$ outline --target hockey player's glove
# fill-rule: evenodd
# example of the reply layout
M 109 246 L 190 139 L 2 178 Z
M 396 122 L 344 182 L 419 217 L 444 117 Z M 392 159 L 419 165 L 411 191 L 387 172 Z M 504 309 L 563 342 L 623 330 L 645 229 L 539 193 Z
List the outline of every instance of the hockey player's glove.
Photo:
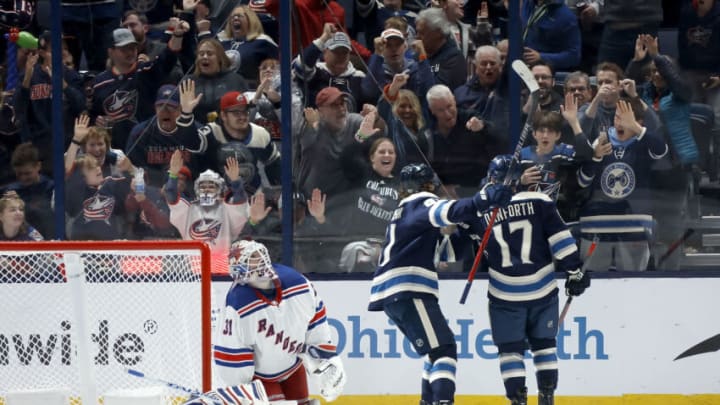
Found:
M 508 186 L 501 184 L 488 184 L 476 193 L 473 199 L 474 204 L 479 211 L 483 211 L 488 209 L 491 207 L 503 206 L 508 204 L 513 194 L 512 189 Z
M 578 296 L 582 294 L 590 285 L 590 272 L 581 270 L 580 268 L 575 270 L 567 272 L 567 277 L 565 285 L 566 295 L 573 296 Z
M 333 356 L 329 358 L 313 358 L 310 356 L 304 356 L 305 367 L 309 375 L 316 380 L 317 385 L 320 389 L 320 393 L 327 402 L 333 401 L 342 394 L 345 385 L 347 381 L 347 377 L 345 373 L 340 356 Z

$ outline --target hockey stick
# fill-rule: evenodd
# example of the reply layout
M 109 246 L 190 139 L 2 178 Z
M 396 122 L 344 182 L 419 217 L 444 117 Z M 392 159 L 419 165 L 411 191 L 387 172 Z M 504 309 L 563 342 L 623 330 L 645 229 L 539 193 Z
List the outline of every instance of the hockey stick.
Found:
M 182 392 L 210 402 L 214 405 L 222 405 L 224 402 L 220 399 L 209 396 L 197 390 L 164 380 L 148 376 L 144 373 L 137 370 L 131 369 L 126 369 L 127 373 L 133 376 L 144 379 L 150 382 L 163 385 L 174 390 Z M 251 383 L 239 386 L 239 388 L 247 398 L 242 398 L 248 400 L 251 404 L 264 405 L 269 403 L 262 383 Z
M 593 254 L 598 243 L 597 235 L 592 242 L 588 250 L 585 261 L 581 269 L 581 272 L 584 273 L 587 269 L 589 262 L 589 260 Z M 558 326 L 559 327 L 562 325 L 567 314 L 570 306 L 573 300 L 574 296 L 569 295 L 565 303 L 561 313 L 559 317 Z
M 670 245 L 667 250 L 659 259 L 655 267 L 659 269 L 662 264 L 677 248 L 689 238 L 696 231 L 692 228 L 688 228 L 681 237 Z
M 514 151 L 510 166 L 503 182 L 506 186 L 511 182 L 513 170 L 520 158 L 520 154 L 525 141 L 532 129 L 532 121 L 534 113 L 537 108 L 539 100 L 539 86 L 531 71 L 523 61 L 519 60 L 515 60 L 511 63 L 512 68 L 525 84 L 530 91 L 531 103 L 530 110 Z M 461 305 L 465 303 L 483 254 L 488 242 L 491 230 L 494 224 L 499 208 L 498 206 L 493 210 L 484 233 L 480 246 L 475 258 L 460 300 Z

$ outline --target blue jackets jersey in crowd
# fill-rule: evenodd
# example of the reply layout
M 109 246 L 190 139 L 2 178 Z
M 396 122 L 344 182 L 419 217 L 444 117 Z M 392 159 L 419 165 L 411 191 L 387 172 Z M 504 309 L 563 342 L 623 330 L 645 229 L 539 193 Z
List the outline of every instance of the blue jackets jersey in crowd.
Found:
M 716 73 L 720 72 L 720 2 L 715 2 L 713 7 L 704 17 L 699 17 L 692 3 L 688 0 L 683 7 L 678 27 L 678 63 L 684 68 L 702 70 Z

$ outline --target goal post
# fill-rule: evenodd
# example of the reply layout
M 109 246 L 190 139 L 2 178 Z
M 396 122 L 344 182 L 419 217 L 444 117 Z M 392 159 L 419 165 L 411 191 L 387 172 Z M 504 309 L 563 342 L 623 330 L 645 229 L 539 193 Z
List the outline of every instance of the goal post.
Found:
M 32 391 L 68 390 L 71 404 L 96 404 L 105 393 L 116 391 L 161 391 L 165 403 L 176 403 L 183 395 L 166 386 L 160 388 L 149 379 L 141 379 L 127 374 L 127 368 L 142 370 L 145 374 L 202 392 L 209 390 L 212 384 L 211 341 L 212 325 L 211 254 L 207 244 L 195 241 L 47 241 L 43 242 L 0 242 L 0 403 L 6 403 L 6 397 L 12 393 Z

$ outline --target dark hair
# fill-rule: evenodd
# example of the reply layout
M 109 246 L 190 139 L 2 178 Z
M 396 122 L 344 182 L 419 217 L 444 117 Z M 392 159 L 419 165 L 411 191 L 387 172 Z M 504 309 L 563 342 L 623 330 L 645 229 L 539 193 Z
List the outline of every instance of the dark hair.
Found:
M 553 111 L 544 112 L 540 111 L 535 114 L 533 121 L 533 127 L 535 130 L 543 128 L 546 128 L 557 132 L 561 132 L 563 124 L 563 118 L 560 113 Z
M 645 108 L 643 102 L 638 98 L 621 97 L 619 100 L 628 102 L 633 112 L 635 120 L 640 121 L 644 119 Z
M 141 23 L 146 25 L 150 23 L 146 15 L 136 10 L 131 10 L 124 11 L 123 17 L 121 21 L 123 22 L 130 16 L 135 15 Z
M 11 160 L 11 167 L 18 167 L 22 166 L 26 164 L 34 164 L 40 162 L 38 149 L 30 142 L 26 142 L 17 146 L 12 155 Z
M 540 59 L 536 61 L 529 65 L 529 70 L 533 70 L 531 69 L 537 66 L 546 66 L 550 71 L 552 76 L 554 76 L 555 72 L 553 67 L 551 63 L 542 59 Z
M 623 80 L 625 78 L 623 70 L 617 64 L 610 62 L 603 62 L 598 65 L 596 70 L 597 72 L 604 71 L 608 71 L 612 72 L 616 74 L 617 81 Z
M 380 145 L 382 143 L 386 141 L 393 145 L 393 148 L 395 148 L 395 145 L 391 138 L 385 137 L 380 137 L 376 139 L 370 144 L 370 146 L 368 152 L 368 158 L 372 158 L 372 155 L 376 152 Z

